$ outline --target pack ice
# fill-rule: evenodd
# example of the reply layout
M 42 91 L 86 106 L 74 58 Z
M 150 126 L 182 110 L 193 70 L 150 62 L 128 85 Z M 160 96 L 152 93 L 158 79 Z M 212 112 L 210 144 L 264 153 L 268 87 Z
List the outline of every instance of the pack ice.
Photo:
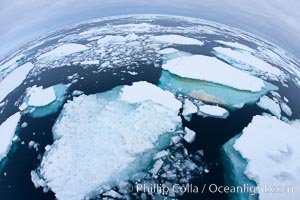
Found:
M 174 95 L 155 86 L 146 82 L 137 82 L 130 86 L 117 87 L 110 91 L 93 95 L 83 95 L 74 98 L 74 100 L 65 104 L 60 116 L 53 128 L 53 136 L 55 141 L 46 152 L 43 158 L 40 166 L 36 171 L 40 178 L 38 179 L 35 172 L 33 178 L 35 185 L 45 187 L 53 191 L 58 199 L 70 200 L 81 199 L 93 196 L 93 192 L 101 190 L 108 191 L 122 181 L 130 180 L 131 175 L 141 170 L 146 170 L 154 155 L 166 146 L 170 144 L 167 135 L 177 130 L 181 124 L 181 118 L 177 115 L 181 106 L 181 102 L 175 99 Z M 165 136 L 163 141 L 159 138 Z

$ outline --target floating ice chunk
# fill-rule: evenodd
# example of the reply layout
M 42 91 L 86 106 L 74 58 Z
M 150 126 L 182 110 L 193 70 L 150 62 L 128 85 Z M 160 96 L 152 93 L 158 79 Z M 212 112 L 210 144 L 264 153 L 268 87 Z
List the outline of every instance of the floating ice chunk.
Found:
M 190 121 L 191 120 L 191 116 L 193 113 L 197 113 L 198 109 L 197 106 L 194 105 L 190 100 L 186 99 L 184 101 L 182 114 L 187 121 Z
M 26 93 L 29 95 L 28 105 L 30 106 L 41 107 L 48 105 L 56 100 L 56 96 L 55 94 L 54 87 L 49 87 L 45 89 L 41 88 L 43 87 L 38 87 L 34 86 Z
M 165 35 L 157 36 L 153 36 L 151 39 L 161 42 L 168 43 L 176 44 L 189 45 L 201 45 L 205 44 L 203 42 L 193 38 L 186 37 L 181 35 L 176 35 L 173 34 L 169 35 Z
M 100 63 L 99 60 L 89 60 L 87 61 L 83 61 L 82 60 L 81 65 L 98 65 Z
M 300 140 L 299 130 L 292 126 L 273 117 L 265 116 L 255 116 L 250 124 L 244 129 L 242 134 L 235 142 L 233 148 L 240 153 L 243 158 L 247 160 L 247 165 L 244 172 L 248 178 L 256 182 L 258 186 L 274 186 L 283 187 L 292 186 L 293 192 L 263 192 L 259 191 L 259 200 L 272 199 L 297 199 L 300 194 L 300 188 L 299 184 L 300 178 L 299 174 L 300 162 L 299 158 L 300 152 L 299 146 Z
M 66 94 L 67 86 L 66 86 L 62 84 L 57 84 L 59 85 L 52 86 L 45 89 L 42 89 L 42 87 L 38 87 L 34 86 L 27 91 L 27 94 L 24 98 L 23 102 L 19 108 L 22 111 L 30 112 L 28 113 L 33 117 L 43 117 L 51 114 L 57 112 L 64 102 L 66 98 Z
M 79 96 L 85 93 L 83 91 L 75 90 L 72 92 L 72 96 Z
M 11 116 L 3 122 L 0 126 L 0 161 L 4 158 L 5 158 L 10 149 L 13 142 L 18 123 L 19 123 L 21 117 L 20 112 L 18 112 Z
M 194 79 L 208 81 L 231 87 L 241 90 L 256 92 L 261 91 L 265 87 L 264 82 L 260 79 L 256 77 L 250 75 L 223 62 L 213 57 L 206 56 L 202 55 L 195 55 L 193 56 L 187 56 L 174 59 L 170 60 L 166 63 L 162 65 L 162 68 L 168 71 L 181 77 L 189 78 Z
M 195 141 L 196 137 L 196 133 L 192 130 L 186 127 L 185 126 L 185 131 L 186 133 L 183 138 L 184 138 L 185 141 L 189 143 L 193 143 Z
M 281 117 L 281 110 L 280 105 L 273 100 L 266 96 L 262 96 L 264 97 L 261 97 L 258 103 L 256 104 L 260 107 L 271 112 L 274 115 L 279 118 Z
M 107 35 L 102 38 L 101 38 L 96 42 L 99 44 L 104 44 L 117 43 L 121 43 L 133 41 L 138 39 L 138 35 L 137 35 L 133 33 L 126 36 L 116 35 Z
M 212 105 L 200 105 L 199 108 L 199 114 L 201 115 L 214 117 L 221 118 L 227 118 L 229 116 L 229 112 L 225 109 L 221 107 Z
M 30 71 L 34 66 L 32 63 L 27 63 L 19 67 L 6 76 L 0 83 L 0 102 L 2 102 L 6 97 L 9 94 L 14 90 L 20 85 L 21 85 L 24 80 L 25 80 L 27 76 Z
M 268 73 L 271 76 L 279 77 L 284 75 L 282 71 L 281 70 L 254 56 L 249 52 L 243 51 L 243 52 L 221 47 L 215 47 L 214 49 L 216 56 L 221 57 L 219 58 L 227 60 L 231 63 L 236 67 L 240 68 L 244 68 L 245 67 L 241 65 L 238 63 L 242 63 L 244 65 L 250 65 L 255 71 L 259 71 L 264 73 Z
M 42 179 L 40 178 L 36 171 L 32 170 L 34 171 L 31 171 L 30 176 L 31 174 L 31 180 L 34 184 L 35 188 L 42 187 L 46 187 L 46 182 Z
M 127 73 L 134 76 L 137 75 L 138 75 L 138 73 L 133 71 L 128 71 Z
M 165 150 L 158 152 L 154 157 L 155 160 L 162 158 L 170 154 L 169 153 L 169 152 Z
M 286 115 L 291 116 L 292 116 L 292 111 L 290 107 L 284 102 L 281 102 L 280 105 L 281 109 Z
M 127 101 L 131 103 L 141 103 L 147 101 L 152 101 L 156 103 L 160 104 L 173 110 L 178 111 L 181 107 L 181 103 L 179 100 L 175 99 L 173 94 L 171 92 L 162 90 L 154 85 L 144 81 L 140 81 L 142 82 L 136 82 L 131 86 L 125 86 L 120 90 L 122 91 L 121 95 L 121 99 L 125 101 Z
M 174 110 L 174 106 L 169 106 L 172 97 L 177 102 L 174 96 L 168 92 L 163 91 L 159 88 L 155 89 L 155 86 L 144 82 L 138 82 L 131 86 L 117 87 L 110 91 L 89 96 L 83 95 L 76 97 L 71 101 L 66 103 L 52 130 L 53 132 L 54 142 L 44 156 L 40 166 L 37 171 L 39 176 L 46 182 L 47 187 L 55 193 L 56 198 L 66 200 L 81 199 L 92 197 L 93 192 L 97 190 L 108 190 L 114 187 L 121 181 L 130 180 L 131 176 L 140 171 L 147 170 L 151 164 L 153 155 L 168 146 L 174 131 L 181 128 L 181 120 L 178 113 L 181 106 L 176 103 L 177 110 Z M 164 98 L 153 98 L 153 96 L 156 96 Z M 135 96 L 143 97 L 138 99 Z
M 177 52 L 180 51 L 174 48 L 165 48 L 167 49 L 163 49 L 157 52 L 160 54 L 168 54 Z
M 103 196 L 106 196 L 111 197 L 117 199 L 121 199 L 124 197 L 115 191 L 113 190 L 109 190 L 111 191 L 108 191 L 104 193 L 103 192 Z
M 64 44 L 50 51 L 43 54 L 38 57 L 39 60 L 43 59 L 48 58 L 62 57 L 75 53 L 88 50 L 89 48 L 87 46 L 80 44 L 72 43 L 68 43 L 70 44 Z
M 232 42 L 217 40 L 216 42 L 220 43 L 218 44 L 223 44 L 227 46 L 243 50 L 250 52 L 254 52 L 254 51 L 253 49 L 248 47 L 248 46 L 241 44 L 237 42 Z
M 164 163 L 162 159 L 160 159 L 156 161 L 153 167 L 150 171 L 153 175 L 156 175 L 159 171 L 163 165 Z

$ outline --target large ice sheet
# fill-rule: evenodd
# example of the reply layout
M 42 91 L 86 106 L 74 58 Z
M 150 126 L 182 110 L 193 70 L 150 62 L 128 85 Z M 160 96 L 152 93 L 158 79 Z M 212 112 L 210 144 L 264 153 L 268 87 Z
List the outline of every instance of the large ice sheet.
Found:
M 164 96 L 162 90 L 148 83 L 141 82 L 122 88 L 118 87 L 110 91 L 89 96 L 83 95 L 75 97 L 73 101 L 66 103 L 60 116 L 53 128 L 53 132 L 55 141 L 50 147 L 44 156 L 41 165 L 37 171 L 42 180 L 38 182 L 35 176 L 35 183 L 45 181 L 48 188 L 53 191 L 58 199 L 70 200 L 93 196 L 93 191 L 102 189 L 106 191 L 115 186 L 121 181 L 130 179 L 132 174 L 142 169 L 146 170 L 152 160 L 148 154 L 153 152 L 153 156 L 162 149 L 164 145 L 169 145 L 171 138 L 160 141 L 162 136 L 166 137 L 177 129 L 181 127 L 181 120 L 178 114 L 180 106 L 176 111 L 173 106 L 165 104 L 171 102 L 160 98 L 153 99 L 153 96 Z M 132 97 L 134 91 L 136 96 L 141 96 L 141 99 L 128 99 L 124 97 Z M 168 100 L 171 100 L 171 93 L 165 92 Z M 145 87 L 146 92 L 141 92 L 140 84 Z M 150 96 L 148 95 L 149 89 L 150 88 Z
M 222 105 L 229 109 L 234 110 L 241 107 L 245 104 L 252 104 L 256 102 L 262 96 L 271 90 L 277 90 L 277 87 L 267 82 L 264 82 L 265 87 L 259 92 L 254 92 L 239 90 L 233 88 L 210 82 L 193 79 L 185 78 L 180 77 L 165 70 L 163 70 L 159 81 L 159 85 L 162 89 L 171 91 L 173 93 L 177 94 L 181 94 L 203 101 L 210 103 Z M 240 98 L 236 98 L 237 95 Z
M 236 67 L 247 70 L 252 71 L 256 74 L 262 75 L 267 74 L 268 77 L 274 79 L 278 79 L 282 76 L 284 76 L 284 73 L 278 68 L 274 67 L 268 63 L 261 59 L 256 57 L 249 52 L 247 51 L 241 51 L 233 50 L 229 48 L 217 47 L 215 47 L 214 50 L 215 54 L 222 59 L 226 60 L 227 61 Z
M 201 41 L 193 38 L 186 37 L 181 35 L 177 35 L 172 34 L 168 35 L 154 36 L 150 38 L 156 41 L 167 43 L 177 44 L 188 45 L 201 45 L 205 44 Z
M 70 44 L 64 44 L 60 46 L 56 47 L 56 48 L 43 54 L 38 57 L 39 61 L 41 59 L 50 58 L 61 57 L 69 55 L 75 53 L 87 50 L 90 48 L 86 46 L 85 45 L 73 43 L 68 43 Z
M 299 170 L 300 166 L 300 162 L 299 158 L 300 152 L 299 146 L 300 140 L 299 129 L 274 117 L 268 116 L 255 116 L 250 124 L 244 129 L 242 134 L 235 142 L 233 148 L 240 153 L 243 158 L 247 160 L 247 166 L 244 170 L 245 175 L 250 179 L 256 182 L 257 186 L 266 187 L 276 186 L 284 188 L 288 186 L 293 187 L 293 192 L 288 193 L 286 192 L 259 192 L 259 200 L 278 199 L 297 199 L 300 194 L 300 188 L 299 184 L 300 180 Z
M 26 63 L 16 69 L 6 76 L 0 83 L 0 102 L 2 102 L 6 97 L 9 94 L 14 90 L 20 85 L 22 84 L 22 83 L 26 78 L 28 74 L 34 66 L 32 63 Z
M 187 56 L 174 59 L 168 61 L 167 63 L 163 64 L 162 68 L 169 71 L 174 74 L 178 75 L 178 76 L 187 78 L 201 80 L 216 83 L 223 85 L 241 90 L 244 90 L 254 92 L 258 92 L 262 90 L 265 86 L 263 81 L 256 77 L 250 75 L 223 62 L 213 57 L 206 56 L 202 55 L 195 55 L 191 56 Z
M 21 117 L 20 112 L 18 112 L 11 116 L 3 122 L 0 126 L 0 161 L 4 158 L 5 158 L 10 149 L 13 142 L 13 138 L 14 138 L 18 123 L 19 123 Z

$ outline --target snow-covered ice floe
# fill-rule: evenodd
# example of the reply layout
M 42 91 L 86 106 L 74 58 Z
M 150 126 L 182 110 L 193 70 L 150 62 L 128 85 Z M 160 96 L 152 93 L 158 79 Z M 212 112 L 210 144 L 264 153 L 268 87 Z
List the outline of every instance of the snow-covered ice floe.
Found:
M 225 63 L 221 61 L 214 57 L 207 56 L 201 55 L 194 55 L 192 56 L 187 56 L 174 59 L 170 60 L 162 66 L 163 69 L 168 71 L 178 76 L 186 78 L 199 80 L 211 82 L 223 85 L 237 89 L 249 91 L 254 92 L 258 92 L 262 90 L 265 86 L 263 80 L 248 74 Z
M 183 105 L 182 116 L 188 121 L 190 121 L 192 116 L 192 114 L 197 113 L 198 109 L 197 106 L 192 103 L 189 99 L 185 99 Z
M 213 53 L 218 57 L 226 61 L 237 68 L 248 71 L 252 74 L 254 75 L 258 75 L 266 79 L 276 80 L 280 80 L 285 77 L 285 74 L 278 68 L 273 66 L 261 59 L 252 55 L 252 53 L 248 51 L 241 51 L 235 50 L 228 48 L 219 47 L 215 47 Z
M 176 35 L 172 34 L 170 35 L 166 35 L 154 36 L 150 38 L 153 39 L 153 40 L 165 43 L 177 44 L 188 45 L 202 45 L 205 43 L 201 41 L 193 38 L 186 37 L 181 35 Z
M 45 88 L 34 86 L 28 89 L 22 103 L 18 108 L 22 111 L 27 112 L 33 117 L 43 117 L 57 112 L 58 110 L 63 104 L 66 98 L 66 94 L 67 86 L 62 84 L 58 84 L 47 88 Z
M 229 112 L 225 109 L 221 107 L 213 105 L 201 105 L 197 108 L 199 108 L 199 110 L 198 114 L 207 117 L 224 118 L 224 119 L 228 117 L 229 116 Z
M 245 45 L 241 44 L 237 42 L 230 42 L 226 41 L 216 40 L 216 42 L 220 43 L 218 44 L 223 44 L 223 45 L 237 49 L 246 51 L 250 52 L 254 52 L 255 51 L 251 48 Z
M 46 52 L 38 57 L 39 60 L 44 59 L 50 59 L 62 57 L 75 53 L 88 50 L 90 48 L 86 46 L 85 45 L 73 43 L 68 43 L 70 44 L 64 44 L 55 48 L 56 49 L 49 50 L 51 51 Z
M 299 172 L 300 164 L 299 156 L 300 152 L 299 146 L 300 140 L 299 130 L 295 123 L 286 123 L 272 116 L 255 116 L 250 124 L 245 128 L 241 134 L 232 139 L 223 146 L 224 159 L 224 163 L 227 173 L 227 181 L 237 186 L 247 184 L 250 186 L 256 186 L 262 188 L 256 192 L 258 192 L 260 200 L 275 199 L 297 199 L 300 194 L 300 188 L 299 184 L 300 178 Z M 252 194 L 246 193 L 237 193 L 240 199 L 249 199 Z M 278 190 L 274 192 L 270 192 L 271 187 L 275 186 Z
M 257 102 L 257 105 L 262 108 L 266 110 L 267 110 L 278 118 L 282 117 L 281 116 L 281 111 L 280 104 L 279 104 L 275 101 L 267 96 L 264 96 L 260 98 L 259 102 Z
M 174 53 L 163 55 L 163 70 L 159 82 L 159 87 L 177 94 L 180 93 L 187 96 L 210 103 L 219 104 L 231 109 L 236 109 L 245 104 L 254 103 L 262 96 L 266 94 L 269 91 L 278 89 L 276 86 L 261 79 L 248 74 L 225 63 L 215 58 L 201 55 L 192 55 L 179 51 Z M 239 99 L 234 97 L 239 96 Z
M 9 94 L 22 84 L 22 83 L 26 78 L 29 73 L 34 66 L 32 63 L 25 63 L 7 75 L 0 83 L 0 102 L 2 102 L 7 96 Z
M 11 147 L 13 143 L 13 139 L 15 135 L 16 130 L 21 117 L 20 112 L 18 112 L 11 116 L 3 122 L 0 126 L 0 161 L 5 158 Z
M 147 82 L 137 82 L 130 86 L 118 87 L 110 91 L 93 95 L 82 95 L 65 104 L 63 109 L 58 119 L 53 128 L 54 143 L 48 148 L 37 171 L 41 180 L 39 181 L 34 177 L 35 183 L 44 183 L 39 186 L 45 186 L 54 192 L 57 198 L 66 200 L 79 199 L 93 196 L 96 191 L 108 191 L 122 181 L 130 180 L 132 174 L 142 170 L 146 170 L 152 162 L 152 157 L 158 152 L 169 145 L 171 140 L 171 136 L 177 129 L 181 129 L 181 120 L 178 114 L 181 107 L 181 102 L 171 93 L 163 90 Z M 158 163 L 160 167 L 163 163 Z

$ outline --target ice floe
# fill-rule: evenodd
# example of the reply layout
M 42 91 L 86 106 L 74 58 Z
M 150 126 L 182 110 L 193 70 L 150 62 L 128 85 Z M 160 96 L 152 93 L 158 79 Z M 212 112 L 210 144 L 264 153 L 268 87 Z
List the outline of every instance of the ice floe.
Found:
M 181 102 L 177 100 L 171 92 L 162 90 L 154 85 L 144 81 L 140 81 L 142 82 L 136 82 L 131 86 L 125 86 L 120 90 L 122 91 L 121 95 L 121 99 L 125 101 L 127 101 L 131 103 L 139 103 L 147 101 L 151 101 L 162 105 L 171 109 L 175 111 L 178 111 L 181 107 Z
M 4 121 L 0 126 L 0 161 L 4 158 L 5 158 L 10 149 L 12 145 L 17 127 L 21 117 L 20 112 L 17 112 Z
M 269 111 L 270 112 L 274 115 L 279 118 L 281 117 L 281 109 L 279 104 L 272 99 L 267 96 L 264 96 L 260 98 L 259 102 L 257 102 L 257 105 L 262 108 Z
M 237 42 L 231 42 L 218 40 L 215 42 L 219 42 L 217 43 L 221 44 L 231 47 L 238 49 L 247 51 L 252 52 L 253 52 L 255 51 L 251 48 L 245 45 L 241 44 Z
M 129 180 L 130 176 L 143 168 L 147 168 L 151 160 L 147 154 L 156 151 L 164 146 L 169 144 L 170 139 L 160 140 L 163 135 L 168 138 L 168 134 L 173 132 L 181 125 L 181 120 L 178 114 L 181 104 L 172 94 L 148 83 L 143 82 L 139 82 L 129 86 L 119 87 L 107 92 L 89 96 L 83 95 L 74 98 L 74 100 L 66 103 L 60 116 L 53 128 L 54 142 L 44 156 L 41 165 L 37 171 L 41 179 L 45 181 L 48 188 L 53 191 L 58 199 L 82 199 L 89 196 L 96 190 L 103 190 L 112 187 L 122 180 Z
M 90 60 L 86 61 L 82 61 L 81 64 L 84 65 L 95 65 L 100 64 L 100 61 L 98 60 Z
M 27 112 L 33 117 L 43 117 L 51 114 L 56 112 L 63 104 L 66 98 L 66 94 L 67 86 L 62 84 L 58 84 L 47 88 L 45 88 L 34 86 L 28 89 L 22 103 L 18 108 L 22 111 Z
M 270 78 L 273 80 L 278 80 L 285 75 L 284 74 L 279 68 L 273 66 L 261 59 L 254 56 L 249 52 L 245 51 L 241 51 L 233 50 L 229 48 L 217 47 L 214 48 L 215 54 L 216 56 L 224 60 L 225 60 L 234 66 L 241 69 L 247 70 L 251 72 L 255 75 L 260 75 L 264 76 L 266 73 L 267 75 L 268 76 L 264 78 Z
M 187 78 L 183 78 L 167 71 L 163 69 L 161 76 L 159 80 L 159 85 L 162 89 L 171 91 L 175 94 L 181 94 L 191 98 L 203 101 L 209 103 L 221 105 L 232 110 L 238 109 L 242 107 L 246 104 L 252 104 L 256 103 L 259 98 L 264 95 L 269 91 L 278 89 L 276 86 L 267 82 L 264 82 L 265 87 L 261 91 L 257 92 L 253 92 L 235 89 L 231 87 L 224 86 L 210 82 Z M 237 95 L 240 98 L 236 98 Z
M 250 124 L 245 128 L 240 136 L 236 138 L 234 144 L 233 143 L 234 150 L 240 153 L 241 158 L 237 159 L 237 163 L 233 163 L 234 165 L 229 173 L 235 173 L 238 185 L 242 185 L 246 182 L 240 182 L 239 178 L 244 175 L 239 172 L 235 171 L 239 165 L 243 170 L 243 172 L 249 180 L 254 181 L 261 190 L 258 190 L 260 200 L 271 199 L 297 199 L 300 194 L 299 182 L 300 180 L 299 171 L 300 165 L 299 156 L 300 152 L 299 148 L 300 139 L 299 130 L 290 124 L 283 122 L 272 116 L 255 116 Z M 280 188 L 274 192 L 269 192 L 272 186 Z M 291 187 L 288 193 L 287 191 L 287 187 Z
M 34 66 L 32 63 L 28 62 L 28 63 L 22 65 L 13 71 L 4 78 L 0 83 L 0 102 L 2 102 L 6 97 L 9 94 L 13 91 L 19 86 L 20 86 Z
M 183 138 L 185 141 L 189 143 L 193 143 L 195 141 L 196 137 L 196 133 L 192 130 L 186 127 L 185 130 L 185 134 Z
M 168 54 L 178 52 L 178 50 L 174 48 L 165 48 L 167 49 L 163 49 L 157 52 L 160 54 Z
M 227 118 L 229 116 L 229 112 L 225 109 L 221 107 L 213 105 L 201 105 L 197 108 L 199 108 L 199 112 L 198 112 L 199 114 L 204 116 L 207 117 L 207 116 L 219 118 Z
M 88 50 L 90 48 L 86 46 L 85 45 L 73 43 L 68 43 L 70 44 L 64 44 L 53 49 L 43 54 L 38 57 L 39 60 L 47 58 L 51 58 L 50 59 L 58 57 L 62 57 L 75 53 Z
M 260 79 L 256 77 L 250 75 L 227 64 L 213 57 L 206 56 L 202 55 L 194 55 L 192 56 L 187 56 L 179 58 L 173 59 L 164 64 L 163 64 L 162 68 L 171 72 L 172 73 L 182 77 L 201 80 L 212 82 L 231 87 L 241 90 L 256 92 L 261 91 L 265 87 L 264 82 Z
M 189 99 L 185 99 L 183 105 L 182 116 L 188 121 L 192 120 L 191 119 L 191 115 L 195 113 L 197 113 L 198 109 L 197 106 L 192 103 Z
M 55 94 L 54 87 L 50 87 L 43 89 L 40 85 L 40 87 L 33 86 L 27 93 L 29 96 L 28 104 L 29 106 L 42 107 L 48 105 L 57 99 Z
M 152 39 L 156 41 L 167 43 L 175 44 L 190 45 L 202 45 L 205 43 L 201 41 L 196 39 L 187 37 L 181 35 L 177 35 L 171 34 L 169 35 L 154 36 L 150 39 Z

